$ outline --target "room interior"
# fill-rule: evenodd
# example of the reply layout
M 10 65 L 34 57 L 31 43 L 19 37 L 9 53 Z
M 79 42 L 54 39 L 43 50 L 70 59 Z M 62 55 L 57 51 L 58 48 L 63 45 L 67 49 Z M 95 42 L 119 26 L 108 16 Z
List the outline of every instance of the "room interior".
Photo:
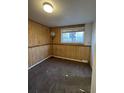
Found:
M 95 26 L 95 18 L 96 8 L 95 4 L 96 4 L 95 0 L 29 0 L 28 3 L 28 18 L 29 16 L 28 23 L 28 92 L 31 93 L 95 93 L 95 65 L 96 65 L 95 54 L 96 46 L 95 48 L 96 43 L 95 38 L 96 31 Z M 48 6 L 51 10 L 47 9 L 47 7 L 45 11 L 45 5 L 49 5 Z

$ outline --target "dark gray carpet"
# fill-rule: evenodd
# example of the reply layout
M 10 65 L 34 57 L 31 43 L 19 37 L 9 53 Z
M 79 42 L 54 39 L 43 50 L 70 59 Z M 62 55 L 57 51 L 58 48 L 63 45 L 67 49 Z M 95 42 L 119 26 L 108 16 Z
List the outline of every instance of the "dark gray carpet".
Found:
M 73 61 L 66 60 L 57 58 L 50 58 L 46 60 L 33 68 L 28 71 L 28 93 L 90 93 L 91 81 L 91 69 L 89 65 L 90 64 L 81 63 Z M 86 92 L 83 92 L 84 91 Z

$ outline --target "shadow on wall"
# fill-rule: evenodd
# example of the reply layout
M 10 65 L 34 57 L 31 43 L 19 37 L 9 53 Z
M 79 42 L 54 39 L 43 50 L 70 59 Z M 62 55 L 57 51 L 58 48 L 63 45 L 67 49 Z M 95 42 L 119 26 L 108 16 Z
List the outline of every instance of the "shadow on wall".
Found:
M 92 80 L 91 89 L 91 93 L 96 93 L 96 23 L 93 23 L 92 28 L 92 41 L 91 54 L 91 59 L 92 73 Z

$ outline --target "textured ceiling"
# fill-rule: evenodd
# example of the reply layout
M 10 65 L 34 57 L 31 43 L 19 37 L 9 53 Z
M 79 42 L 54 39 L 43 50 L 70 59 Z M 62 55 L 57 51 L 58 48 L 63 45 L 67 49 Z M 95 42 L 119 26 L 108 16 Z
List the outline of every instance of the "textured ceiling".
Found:
M 73 25 L 78 24 L 90 23 L 95 21 L 96 19 L 96 1 L 94 0 L 28 0 L 28 13 L 29 19 L 31 19 L 45 25 L 50 27 L 59 26 Z M 51 2 L 54 8 L 54 12 L 51 14 L 49 14 L 43 11 L 42 4 L 45 2 Z

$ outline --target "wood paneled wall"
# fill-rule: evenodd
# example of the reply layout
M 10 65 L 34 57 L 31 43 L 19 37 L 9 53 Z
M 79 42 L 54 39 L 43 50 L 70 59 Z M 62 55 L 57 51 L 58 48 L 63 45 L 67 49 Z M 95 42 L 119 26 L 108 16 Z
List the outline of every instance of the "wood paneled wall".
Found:
M 54 38 L 52 43 L 54 44 L 55 43 L 60 44 L 61 42 L 61 33 L 60 28 L 56 27 L 54 28 L 52 28 L 49 30 L 56 33 L 55 38 Z
M 85 47 L 76 45 L 63 45 L 59 44 L 61 45 L 53 45 L 53 55 L 63 57 L 74 59 L 82 61 L 80 60 L 88 60 L 89 61 L 90 48 L 89 47 Z
M 29 24 L 28 27 L 29 25 L 28 36 L 29 34 L 28 38 L 29 42 L 28 40 L 28 46 L 33 46 L 46 44 L 50 43 L 50 33 L 49 28 L 45 26 L 35 22 L 31 20 L 29 20 Z
M 49 56 L 50 55 L 51 55 L 50 49 L 51 51 L 50 46 L 51 45 L 46 45 L 44 46 L 35 47 L 31 48 L 28 48 L 28 52 L 29 60 L 28 58 L 29 64 L 28 63 L 29 67 L 35 64 L 45 58 Z
M 50 39 L 51 41 L 50 37 L 50 33 L 49 28 L 45 26 L 35 22 L 31 20 L 29 20 L 28 27 L 29 27 L 28 30 L 28 53 L 29 51 L 28 56 L 28 63 L 29 67 L 35 64 L 41 60 L 49 56 L 50 54 L 51 56 L 51 50 Z
M 29 19 L 28 30 L 28 53 L 29 51 L 28 56 L 29 56 L 28 59 L 29 59 L 28 61 L 29 67 L 35 64 L 45 58 L 49 56 L 50 55 L 58 56 L 68 58 L 79 60 L 88 60 L 89 62 L 90 56 L 90 46 L 86 45 L 65 44 L 61 44 L 61 34 L 60 27 L 49 28 L 34 21 L 30 20 Z M 56 33 L 55 39 L 54 37 L 53 42 L 50 41 L 53 40 L 50 37 L 50 32 L 53 31 Z M 52 45 L 50 44 L 52 43 Z
M 61 31 L 59 27 L 55 27 L 57 28 L 51 28 L 50 30 L 56 33 L 56 35 L 54 39 L 53 40 L 53 55 L 62 57 L 74 59 L 79 60 L 86 60 L 90 61 L 90 46 L 88 45 L 74 44 L 61 44 Z

